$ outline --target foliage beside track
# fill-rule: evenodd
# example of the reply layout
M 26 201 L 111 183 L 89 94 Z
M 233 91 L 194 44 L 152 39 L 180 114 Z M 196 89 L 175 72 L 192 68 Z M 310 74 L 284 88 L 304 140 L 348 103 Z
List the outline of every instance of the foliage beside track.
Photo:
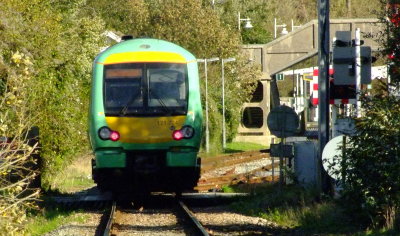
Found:
M 286 232 L 290 232 L 294 235 L 355 235 L 359 236 L 386 235 L 398 235 L 397 231 L 385 229 L 370 229 L 365 225 L 351 217 L 347 212 L 346 206 L 328 196 L 325 195 L 320 198 L 316 190 L 312 188 L 304 188 L 297 186 L 285 186 L 280 190 L 278 184 L 263 184 L 261 185 L 241 185 L 223 188 L 228 192 L 248 192 L 253 193 L 249 196 L 241 199 L 231 204 L 231 208 L 235 211 L 248 215 L 261 217 L 275 223 Z
M 350 147 L 345 152 L 346 160 L 343 164 L 345 179 L 343 199 L 343 203 L 349 214 L 355 217 L 359 221 L 376 228 L 394 228 L 399 227 L 399 211 L 400 191 L 399 187 L 400 183 L 399 139 L 400 135 L 400 113 L 399 98 L 392 96 L 378 96 L 371 98 L 365 98 L 362 105 L 365 110 L 365 116 L 358 119 L 357 126 L 360 134 L 350 138 L 349 142 L 346 146 Z
M 61 168 L 63 162 L 73 155 L 87 148 L 86 131 L 86 114 L 90 81 L 90 73 L 92 61 L 104 43 L 103 33 L 104 29 L 102 21 L 99 17 L 90 14 L 85 7 L 85 1 L 80 0 L 70 1 L 59 1 L 55 2 L 50 0 L 18 1 L 7 0 L 0 3 L 0 8 L 3 18 L 1 22 L 1 38 L 0 50 L 3 57 L 8 60 L 12 54 L 18 51 L 29 56 L 32 63 L 32 78 L 25 82 L 32 90 L 25 95 L 26 115 L 34 118 L 33 124 L 39 127 L 40 131 L 41 152 L 45 169 L 44 177 L 44 186 L 50 186 L 50 176 Z M 11 67 L 2 66 L 1 81 L 7 81 L 7 70 Z
M 390 86 L 393 90 L 388 92 L 388 86 L 382 87 L 380 91 L 362 99 L 362 117 L 356 118 L 358 134 L 349 138 L 346 151 L 344 153 L 345 161 L 341 162 L 344 179 L 342 200 L 345 207 L 349 214 L 359 221 L 372 228 L 394 230 L 398 233 L 400 229 L 400 178 L 399 140 L 400 134 L 400 108 L 399 104 L 400 76 L 399 43 L 400 31 L 399 22 L 388 21 L 387 17 L 393 20 L 395 12 L 388 8 L 387 2 L 382 0 L 381 22 L 387 26 L 387 31 L 379 33 L 379 39 L 384 48 L 381 53 L 383 58 L 387 58 L 391 82 Z M 393 58 L 387 56 L 393 54 Z
M 3 93 L 0 99 L 0 205 L 0 232 L 7 232 L 8 235 L 23 234 L 23 226 L 26 221 L 26 208 L 36 208 L 35 201 L 39 195 L 39 190 L 34 188 L 31 183 L 33 182 L 37 174 L 31 167 L 37 164 L 33 154 L 38 151 L 37 143 L 33 145 L 28 145 L 27 136 L 27 130 L 29 130 L 32 120 L 27 114 L 27 106 L 25 98 L 33 89 L 27 85 L 32 78 L 32 63 L 30 58 L 22 53 L 16 52 L 9 58 L 0 57 L 0 63 L 3 67 L 3 73 L 7 75 L 7 80 L 3 80 Z

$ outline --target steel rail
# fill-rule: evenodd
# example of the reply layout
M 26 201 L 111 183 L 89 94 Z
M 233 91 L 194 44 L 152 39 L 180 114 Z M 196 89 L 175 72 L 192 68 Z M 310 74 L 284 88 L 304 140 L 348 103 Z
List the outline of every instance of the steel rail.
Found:
M 105 227 L 104 231 L 103 236 L 109 236 L 111 235 L 112 225 L 114 220 L 114 216 L 116 209 L 116 201 L 113 201 L 113 202 L 110 212 L 106 227 Z
M 209 234 L 206 230 L 189 209 L 181 200 L 178 200 L 178 202 L 181 208 L 186 216 L 190 221 L 192 225 L 196 231 L 196 235 L 203 236 L 209 236 Z

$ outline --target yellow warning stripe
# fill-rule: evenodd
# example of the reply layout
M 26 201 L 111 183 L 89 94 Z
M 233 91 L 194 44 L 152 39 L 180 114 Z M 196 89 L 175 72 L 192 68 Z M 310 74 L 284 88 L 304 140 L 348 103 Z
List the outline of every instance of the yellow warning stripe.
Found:
M 128 52 L 111 54 L 111 55 L 107 57 L 103 63 L 97 63 L 100 64 L 116 64 L 121 63 L 142 62 L 157 62 L 180 63 L 188 63 L 188 62 L 182 55 L 175 53 L 169 52 L 165 52 L 149 51 L 147 52 Z

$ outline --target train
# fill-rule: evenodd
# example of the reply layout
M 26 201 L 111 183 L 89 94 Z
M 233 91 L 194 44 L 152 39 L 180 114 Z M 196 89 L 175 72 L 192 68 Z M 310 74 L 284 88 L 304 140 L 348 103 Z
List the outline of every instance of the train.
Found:
M 92 178 L 101 191 L 124 192 L 171 192 L 182 193 L 182 191 L 191 190 L 195 187 L 200 177 L 201 160 L 198 156 L 202 135 L 203 121 L 198 68 L 197 61 L 193 54 L 180 46 L 164 40 L 149 38 L 128 38 L 106 49 L 95 58 L 93 65 L 89 112 L 89 139 L 94 155 L 92 162 Z

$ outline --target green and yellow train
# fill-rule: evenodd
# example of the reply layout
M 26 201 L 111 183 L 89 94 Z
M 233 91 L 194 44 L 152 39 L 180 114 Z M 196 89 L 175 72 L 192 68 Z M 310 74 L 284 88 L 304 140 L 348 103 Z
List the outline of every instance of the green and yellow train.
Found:
M 198 69 L 196 58 L 188 51 L 177 45 L 166 41 L 155 39 L 129 39 L 110 47 L 97 56 L 93 65 L 93 73 L 89 120 L 89 132 L 90 142 L 96 158 L 92 161 L 93 179 L 101 190 L 118 192 L 133 191 L 152 191 L 179 192 L 192 189 L 197 183 L 200 173 L 200 159 L 197 155 L 199 150 L 202 132 L 202 112 L 200 96 Z

